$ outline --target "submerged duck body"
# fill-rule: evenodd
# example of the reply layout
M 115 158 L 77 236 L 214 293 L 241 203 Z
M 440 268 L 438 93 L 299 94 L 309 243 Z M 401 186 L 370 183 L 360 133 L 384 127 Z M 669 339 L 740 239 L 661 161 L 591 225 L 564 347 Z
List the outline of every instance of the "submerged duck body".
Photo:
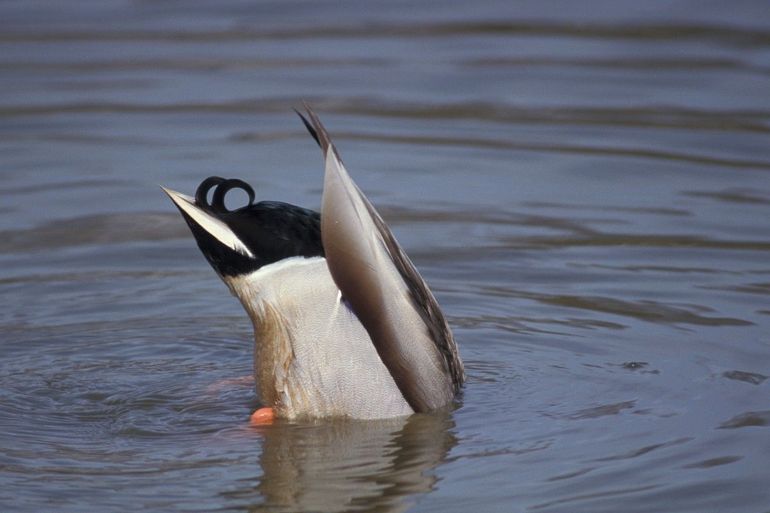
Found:
M 321 213 L 281 202 L 254 202 L 254 190 L 242 180 L 211 177 L 203 181 L 193 197 L 164 189 L 180 210 L 205 257 L 246 310 L 255 328 L 254 372 L 257 392 L 264 405 L 273 408 L 277 416 L 286 418 L 343 416 L 362 419 L 384 418 L 430 411 L 450 403 L 466 379 L 455 341 L 435 298 L 378 213 L 351 179 L 319 118 L 308 108 L 308 119 L 299 115 L 322 150 L 326 162 Z M 249 194 L 249 205 L 229 211 L 223 202 L 227 193 L 237 187 Z

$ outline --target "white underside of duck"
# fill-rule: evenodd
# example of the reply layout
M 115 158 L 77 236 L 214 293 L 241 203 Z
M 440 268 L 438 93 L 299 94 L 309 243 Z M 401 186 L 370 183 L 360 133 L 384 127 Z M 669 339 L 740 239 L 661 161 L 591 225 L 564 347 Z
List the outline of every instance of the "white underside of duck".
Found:
M 326 259 L 322 257 L 295 257 L 268 265 L 248 275 L 223 278 L 231 291 L 239 298 L 253 322 L 255 335 L 254 370 L 257 393 L 264 404 L 272 406 L 278 416 L 285 418 L 344 416 L 362 419 L 386 418 L 412 414 L 413 410 L 405 400 L 389 371 L 380 358 L 366 330 L 343 299 L 328 269 Z

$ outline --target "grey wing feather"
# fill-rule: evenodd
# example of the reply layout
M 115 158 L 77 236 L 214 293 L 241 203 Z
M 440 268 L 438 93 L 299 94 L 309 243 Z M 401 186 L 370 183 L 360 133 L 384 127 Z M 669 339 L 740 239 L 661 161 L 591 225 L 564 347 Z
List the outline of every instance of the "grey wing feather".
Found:
M 349 176 L 327 132 L 314 112 L 305 104 L 310 122 L 303 120 L 323 151 L 326 161 L 321 233 L 328 265 L 333 279 L 369 334 L 380 356 L 407 401 L 416 412 L 427 411 L 446 404 L 460 388 L 465 379 L 464 369 L 454 340 L 443 313 L 430 290 L 378 213 Z

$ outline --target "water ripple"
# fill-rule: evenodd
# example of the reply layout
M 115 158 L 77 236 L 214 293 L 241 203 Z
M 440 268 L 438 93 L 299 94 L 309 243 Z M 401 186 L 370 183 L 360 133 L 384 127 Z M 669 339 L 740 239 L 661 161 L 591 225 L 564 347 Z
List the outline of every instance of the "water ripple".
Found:
M 705 316 L 700 314 L 714 310 L 706 306 L 698 305 L 674 305 L 648 300 L 631 301 L 608 297 L 583 295 L 557 295 L 515 290 L 503 287 L 483 287 L 483 292 L 487 294 L 530 299 L 545 304 L 562 307 L 588 310 L 608 314 L 624 316 L 661 324 L 684 324 L 708 326 L 749 326 L 755 324 L 750 321 L 731 317 Z
M 109 244 L 136 241 L 153 241 L 187 237 L 189 232 L 174 213 L 166 212 L 162 213 L 113 213 L 84 216 L 72 219 L 55 220 L 34 228 L 18 230 L 8 230 L 0 232 L 0 253 L 13 253 L 91 244 Z M 73 230 L 73 226 L 78 227 L 77 231 Z
M 243 27 L 220 30 L 124 30 L 106 31 L 93 29 L 86 31 L 53 31 L 43 32 L 16 30 L 8 30 L 0 34 L 1 42 L 111 41 L 198 42 L 237 41 L 267 39 L 372 38 L 392 37 L 405 38 L 438 38 L 464 36 L 538 36 L 655 41 L 673 40 L 677 41 L 696 40 L 711 41 L 729 45 L 760 47 L 770 45 L 770 32 L 762 29 L 743 28 L 714 24 L 626 24 L 524 22 L 505 20 L 501 21 L 481 21 L 389 24 L 383 23 L 368 23 L 353 25 L 307 25 L 296 28 L 262 29 Z
M 770 426 L 770 410 L 765 410 L 763 411 L 750 411 L 736 416 L 726 421 L 719 425 L 719 429 L 736 429 L 750 427 L 759 427 Z
M 665 128 L 693 131 L 710 130 L 736 132 L 770 133 L 770 112 L 765 110 L 693 109 L 671 106 L 604 107 L 548 106 L 535 107 L 475 101 L 444 103 L 432 102 L 428 104 L 388 100 L 375 97 L 346 98 L 344 102 L 328 97 L 305 97 L 320 111 L 339 114 L 351 114 L 369 117 L 396 118 L 422 120 L 455 120 L 464 119 L 516 124 L 528 124 Z M 261 97 L 253 99 L 241 99 L 213 102 L 162 102 L 158 103 L 78 101 L 63 103 L 0 106 L 0 117 L 37 116 L 70 113 L 224 113 L 240 114 L 244 112 L 259 113 L 286 112 L 298 102 L 296 97 Z M 452 144 L 455 139 L 380 135 L 374 134 L 346 133 L 343 137 L 368 139 L 380 137 L 389 142 L 407 142 L 414 139 L 417 144 Z M 483 147 L 521 149 L 511 141 L 491 140 L 486 144 L 469 137 L 469 143 Z M 261 135 L 242 131 L 232 137 L 237 141 L 249 141 Z M 299 129 L 285 135 L 293 137 L 306 137 Z

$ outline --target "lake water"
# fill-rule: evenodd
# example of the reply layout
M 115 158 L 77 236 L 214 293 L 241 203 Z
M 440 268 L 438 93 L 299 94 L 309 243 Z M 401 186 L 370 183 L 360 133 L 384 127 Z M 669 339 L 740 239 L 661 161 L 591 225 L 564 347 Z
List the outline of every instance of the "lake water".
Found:
M 618 2 L 324 2 L 7 0 L 0 4 L 0 510 L 9 512 L 236 511 L 731 512 L 770 512 L 770 17 L 766 2 Z M 209 174 L 243 178 L 254 185 L 258 197 L 318 208 L 322 181 L 321 155 L 292 111 L 304 98 L 314 106 L 334 137 L 351 173 L 386 218 L 441 302 L 461 348 L 470 379 L 456 411 L 385 422 L 321 421 L 250 428 L 247 417 L 257 404 L 250 379 L 253 334 L 247 317 L 202 257 L 181 217 L 157 185 L 190 193 Z

